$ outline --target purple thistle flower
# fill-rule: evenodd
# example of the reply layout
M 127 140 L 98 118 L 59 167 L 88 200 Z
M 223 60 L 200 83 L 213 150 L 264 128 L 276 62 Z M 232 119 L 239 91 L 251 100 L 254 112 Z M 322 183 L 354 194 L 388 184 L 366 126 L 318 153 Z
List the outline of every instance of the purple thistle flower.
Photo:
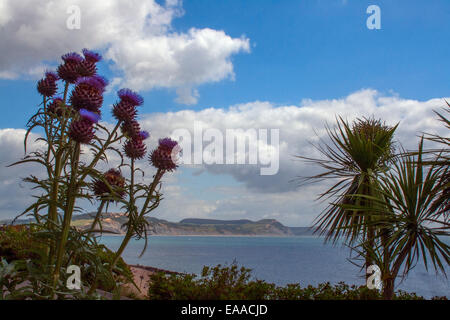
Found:
M 90 121 L 92 123 L 98 123 L 98 122 L 101 118 L 100 114 L 84 109 L 81 109 L 80 108 L 79 113 L 82 119 Z
M 59 80 L 59 77 L 57 73 L 52 71 L 47 71 L 45 74 L 45 78 L 50 80 L 55 81 Z
M 80 75 L 81 76 L 86 77 L 90 77 L 95 75 L 97 71 L 97 67 L 96 67 L 95 63 L 89 61 L 85 59 L 79 63 L 77 69 L 77 70 Z
M 103 174 L 103 179 L 94 179 L 93 190 L 95 195 L 100 199 L 110 201 L 112 196 L 116 196 L 119 198 L 123 198 L 125 194 L 125 189 L 124 191 L 125 184 L 125 180 L 120 171 L 115 169 L 111 169 Z M 109 186 L 104 182 L 105 180 L 109 185 Z
M 120 101 L 119 103 L 114 104 L 113 111 L 113 115 L 117 120 L 125 122 L 130 122 L 135 119 L 135 118 L 137 111 L 135 107 L 131 104 L 124 101 Z
M 172 151 L 173 148 L 178 145 L 178 142 L 173 140 L 170 138 L 162 138 L 164 139 L 159 139 L 159 147 L 166 150 L 171 151 Z
M 127 88 L 122 88 L 124 89 L 120 89 L 117 93 L 119 97 L 121 100 L 131 104 L 134 106 L 139 106 L 143 104 L 143 97 L 141 96 L 137 93 Z
M 91 78 L 95 78 L 103 87 L 104 89 L 109 83 L 109 82 L 105 77 L 97 75 L 95 75 Z
M 102 56 L 101 55 L 97 53 L 92 51 L 85 48 L 85 49 L 82 50 L 84 56 L 86 60 L 92 63 L 96 63 L 100 61 L 102 58 Z
M 51 97 L 56 93 L 57 89 L 56 81 L 52 78 L 46 77 L 46 78 L 39 80 L 37 85 L 37 89 L 40 94 L 45 97 Z
M 139 137 L 141 130 L 139 123 L 135 120 L 131 120 L 133 121 L 126 121 L 122 123 L 121 130 L 124 135 L 129 138 L 134 138 Z
M 83 58 L 78 54 L 74 52 L 70 53 L 68 53 L 62 56 L 64 63 L 58 66 L 57 71 L 60 78 L 70 83 L 75 83 L 76 81 L 80 76 L 79 72 L 78 71 L 79 64 L 82 62 Z
M 50 114 L 50 115 L 54 116 L 58 116 L 58 117 L 62 116 L 63 112 L 63 100 L 61 97 L 57 96 L 58 97 L 54 97 L 52 102 L 49 104 L 47 109 Z
M 87 77 L 83 77 L 77 80 L 76 85 L 85 84 L 86 84 L 99 90 L 100 91 L 104 91 L 105 87 L 109 84 L 108 83 L 107 79 L 101 76 L 95 75 L 93 76 Z
M 149 160 L 152 165 L 160 170 L 171 171 L 175 170 L 178 167 L 177 162 L 179 154 L 182 151 L 177 142 L 169 138 L 159 139 L 159 145 L 150 155 Z
M 76 141 L 83 144 L 88 144 L 94 137 L 94 129 L 93 124 L 91 121 L 83 119 L 79 119 L 81 120 L 76 120 L 71 123 L 69 130 L 69 137 L 75 141 Z
M 141 159 L 145 156 L 146 150 L 146 146 L 140 138 L 137 138 L 133 139 L 129 139 L 125 144 L 123 149 L 127 157 L 131 158 L 132 159 Z
M 140 131 L 138 135 L 139 138 L 143 140 L 147 139 L 147 137 L 148 139 L 150 135 L 147 131 L 143 130 L 144 131 Z
M 66 54 L 61 57 L 64 62 L 67 63 L 71 63 L 76 64 L 80 63 L 83 59 L 78 53 L 74 52 L 71 52 Z
M 91 77 L 85 77 L 78 80 L 76 86 L 71 94 L 70 101 L 72 106 L 75 110 L 86 109 L 98 113 L 101 106 L 103 102 L 103 96 L 104 86 L 108 83 L 103 77 L 97 76 L 93 76 Z

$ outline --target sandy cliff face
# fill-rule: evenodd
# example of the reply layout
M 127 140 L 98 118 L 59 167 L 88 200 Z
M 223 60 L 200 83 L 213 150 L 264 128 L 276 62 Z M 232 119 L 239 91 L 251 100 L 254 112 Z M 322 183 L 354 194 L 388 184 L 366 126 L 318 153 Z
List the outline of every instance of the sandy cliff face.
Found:
M 307 228 L 291 228 L 283 225 L 275 219 L 265 219 L 257 221 L 243 220 L 232 220 L 228 221 L 224 220 L 196 219 L 185 219 L 178 223 L 152 218 L 148 218 L 149 225 L 147 234 L 154 235 L 242 235 L 251 236 L 255 235 L 266 236 L 293 236 L 297 235 L 310 234 Z M 111 213 L 104 216 L 102 220 L 102 226 L 103 230 L 119 234 L 123 234 L 125 231 L 121 226 L 127 222 L 127 217 L 122 214 L 116 213 Z M 81 229 L 85 229 L 90 226 L 92 219 L 89 215 L 75 217 L 74 225 Z

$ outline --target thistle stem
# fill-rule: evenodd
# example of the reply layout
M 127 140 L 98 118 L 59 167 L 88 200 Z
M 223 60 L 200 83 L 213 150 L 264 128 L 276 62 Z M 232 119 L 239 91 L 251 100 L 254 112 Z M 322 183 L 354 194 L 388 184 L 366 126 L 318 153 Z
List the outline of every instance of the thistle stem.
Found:
M 90 164 L 81 176 L 79 180 L 80 182 L 83 181 L 90 172 L 93 167 L 94 167 L 104 154 L 107 149 L 112 141 L 112 138 L 115 134 L 119 127 L 122 121 L 118 121 L 116 125 L 106 141 L 101 150 L 99 150 Z
M 88 232 L 88 233 L 92 233 L 94 231 L 95 227 L 100 220 L 100 217 L 102 213 L 104 206 L 105 205 L 107 201 L 106 200 L 102 200 L 99 207 L 97 211 L 97 213 L 91 226 Z
M 62 171 L 62 167 L 63 167 L 61 162 L 62 158 L 62 147 L 65 143 L 64 138 L 65 127 L 67 119 L 64 119 L 64 124 L 61 124 L 61 134 L 58 151 L 55 156 L 55 170 L 53 174 L 53 180 L 51 192 L 51 200 L 49 208 L 49 220 L 55 224 L 57 220 L 57 204 L 59 189 L 59 179 Z M 69 84 L 70 83 L 66 82 L 64 91 L 63 106 L 65 111 L 67 95 Z
M 48 225 L 49 229 L 53 229 L 54 226 L 57 222 L 57 206 L 59 191 L 59 181 L 61 174 L 63 166 L 62 158 L 63 154 L 63 147 L 66 143 L 65 138 L 65 128 L 67 121 L 65 109 L 66 103 L 68 90 L 69 86 L 69 82 L 66 82 L 64 87 L 63 108 L 64 120 L 59 126 L 60 138 L 59 142 L 58 149 L 55 154 L 54 150 L 53 152 L 55 159 L 54 172 L 49 171 L 49 178 L 52 178 L 52 184 L 50 196 L 50 201 L 48 211 Z M 47 129 L 47 133 L 46 131 L 49 147 L 47 153 L 47 163 L 50 167 L 50 150 L 53 150 L 53 133 L 51 142 L 49 134 Z M 55 248 L 51 246 L 48 251 L 48 260 L 50 264 L 51 262 Z M 47 112 L 46 105 L 44 102 L 44 107 L 46 122 L 47 126 Z
M 66 200 L 66 204 L 62 228 L 61 237 L 59 244 L 58 244 L 56 261 L 54 273 L 54 280 L 53 287 L 56 288 L 57 283 L 59 279 L 59 274 L 62 263 L 64 253 L 64 249 L 67 241 L 73 212 L 76 198 L 78 192 L 77 181 L 78 169 L 79 165 L 80 147 L 80 143 L 76 142 L 73 155 L 71 162 L 71 174 L 69 186 L 67 190 Z
M 128 244 L 134 233 L 134 230 L 132 224 L 133 219 L 132 216 L 137 213 L 134 203 L 134 186 L 135 164 L 135 160 L 131 158 L 131 167 L 130 165 L 131 171 L 130 183 L 129 194 L 129 206 L 130 210 L 129 214 L 129 218 L 127 226 L 127 231 L 125 236 L 118 250 L 115 255 L 113 260 L 111 264 L 111 271 L 122 254 Z
M 158 184 L 164 173 L 164 170 L 159 169 L 155 175 L 145 202 L 138 217 L 138 218 L 142 218 L 145 214 L 154 192 Z M 129 221 L 127 232 L 118 250 L 112 263 L 111 268 L 113 268 L 122 254 L 129 242 L 134 233 L 134 229 L 132 227 Z M 134 184 L 134 160 L 132 160 L 132 173 L 131 182 L 130 186 Z M 134 207 L 134 195 L 132 200 L 130 196 L 130 204 L 133 200 L 133 209 Z M 133 190 L 130 190 L 130 195 L 132 194 Z
M 155 190 L 157 185 L 162 177 L 164 173 L 164 170 L 158 169 L 153 181 L 151 187 L 144 204 L 142 208 L 140 213 L 140 217 L 141 217 L 146 214 L 145 213 L 151 200 L 152 195 Z

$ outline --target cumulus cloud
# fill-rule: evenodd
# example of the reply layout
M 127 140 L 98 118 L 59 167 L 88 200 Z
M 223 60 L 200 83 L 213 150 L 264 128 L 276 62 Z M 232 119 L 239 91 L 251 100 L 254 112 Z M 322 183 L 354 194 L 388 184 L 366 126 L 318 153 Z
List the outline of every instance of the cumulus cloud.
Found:
M 114 85 L 130 86 L 137 90 L 148 90 L 156 87 L 175 88 L 178 94 L 178 102 L 188 104 L 196 103 L 199 95 L 195 87 L 200 84 L 234 77 L 231 55 L 249 51 L 249 38 L 232 38 L 223 31 L 206 28 L 202 29 L 193 28 L 184 33 L 176 32 L 172 27 L 172 21 L 183 14 L 181 1 L 167 0 L 163 6 L 152 0 L 109 1 L 69 0 L 50 1 L 46 0 L 0 0 L 0 42 L 9 44 L 2 47 L 2 54 L 0 58 L 0 78 L 11 79 L 25 75 L 36 76 L 38 71 L 46 68 L 40 62 L 44 61 L 49 65 L 53 65 L 62 54 L 68 51 L 78 51 L 84 47 L 105 51 L 105 57 L 112 62 L 111 68 L 119 74 Z M 80 29 L 67 29 L 67 20 L 71 21 L 73 12 L 67 9 L 76 5 L 80 10 Z
M 171 134 L 177 129 L 187 129 L 194 140 L 194 126 L 202 127 L 204 133 L 207 128 L 215 128 L 221 131 L 224 137 L 227 129 L 278 129 L 280 134 L 279 143 L 279 172 L 275 175 L 260 176 L 260 169 L 263 165 L 239 165 L 205 164 L 200 167 L 211 173 L 231 174 L 237 181 L 242 182 L 250 189 L 260 192 L 284 192 L 296 190 L 297 184 L 289 181 L 298 176 L 309 176 L 314 169 L 296 160 L 295 155 L 318 156 L 317 152 L 309 142 L 316 142 L 320 139 L 327 139 L 325 128 L 325 122 L 333 126 L 338 114 L 349 121 L 359 118 L 372 116 L 383 119 L 390 125 L 400 123 L 396 133 L 396 138 L 405 148 L 415 148 L 418 140 L 417 136 L 424 131 L 444 134 L 444 129 L 432 111 L 441 108 L 444 103 L 443 99 L 434 99 L 427 101 L 420 101 L 404 99 L 394 96 L 384 96 L 373 90 L 362 90 L 340 99 L 313 101 L 306 100 L 297 106 L 277 106 L 268 102 L 255 102 L 237 105 L 226 109 L 206 109 L 199 111 L 187 110 L 169 113 L 152 114 L 145 117 L 142 122 L 145 128 L 155 132 L 156 136 Z M 249 144 L 257 144 L 258 140 L 252 140 Z M 197 152 L 205 152 L 200 147 Z M 249 149 L 247 145 L 246 154 L 247 158 Z M 192 150 L 195 158 L 195 146 Z
M 298 183 L 294 179 L 299 176 L 309 176 L 318 170 L 296 159 L 294 155 L 319 156 L 309 141 L 317 142 L 319 138 L 326 139 L 325 122 L 333 126 L 338 114 L 349 121 L 359 117 L 374 117 L 384 119 L 390 126 L 399 123 L 395 139 L 405 147 L 411 149 L 416 148 L 421 132 L 448 134 L 432 112 L 443 107 L 445 103 L 443 98 L 421 101 L 406 99 L 393 95 L 383 95 L 374 90 L 362 90 L 339 99 L 321 100 L 317 101 L 305 100 L 298 105 L 278 106 L 272 103 L 259 101 L 237 105 L 224 109 L 184 110 L 176 112 L 160 113 L 144 115 L 140 121 L 144 129 L 150 131 L 151 137 L 147 141 L 149 151 L 157 145 L 157 138 L 169 136 L 177 129 L 185 129 L 193 135 L 195 124 L 200 124 L 204 128 L 214 128 L 224 133 L 228 129 L 279 129 L 280 135 L 279 171 L 276 175 L 260 176 L 260 165 L 241 164 L 241 165 L 209 164 L 195 165 L 193 170 L 187 166 L 164 178 L 164 201 L 155 213 L 156 217 L 174 221 L 187 217 L 235 219 L 248 218 L 252 219 L 275 218 L 287 225 L 300 226 L 309 225 L 327 203 L 319 203 L 315 201 L 318 194 L 326 189 L 330 181 L 298 188 Z M 0 212 L 6 212 L 5 208 L 23 208 L 25 192 L 19 193 L 17 175 L 22 176 L 26 171 L 12 172 L 2 166 L 0 173 L 3 183 L 0 192 L 4 192 L 0 206 Z M 0 160 L 2 164 L 15 160 L 22 152 L 21 131 L 8 131 L 0 133 L 0 148 L 11 152 L 1 153 Z M 145 179 L 150 179 L 154 171 L 145 159 L 139 163 L 147 174 Z M 183 170 L 199 173 L 187 182 L 179 177 Z M 235 185 L 224 184 L 223 176 L 232 176 Z M 200 187 L 205 180 L 212 181 L 215 186 Z M 104 167 L 114 166 L 118 159 L 113 158 L 111 163 Z M 197 190 L 192 192 L 194 184 Z
M 0 219 L 11 218 L 16 216 L 32 203 L 33 199 L 32 197 L 33 193 L 28 184 L 20 180 L 30 175 L 40 176 L 43 170 L 34 164 L 26 164 L 9 167 L 8 166 L 21 159 L 24 155 L 24 148 L 23 141 L 25 134 L 25 130 L 21 129 L 0 129 L 0 147 L 3 150 L 0 155 Z M 30 143 L 28 151 L 33 151 L 43 146 L 42 143 L 34 142 L 39 136 L 35 134 L 30 134 L 29 139 Z

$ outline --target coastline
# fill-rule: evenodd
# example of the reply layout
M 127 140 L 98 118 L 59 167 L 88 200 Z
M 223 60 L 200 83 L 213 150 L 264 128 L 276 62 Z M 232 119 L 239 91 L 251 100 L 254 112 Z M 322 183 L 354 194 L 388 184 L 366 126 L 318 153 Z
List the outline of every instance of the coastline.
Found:
M 179 234 L 175 235 L 171 234 L 149 234 L 148 237 L 154 236 L 161 237 L 251 237 L 258 238 L 262 237 L 279 238 L 289 238 L 312 237 L 316 237 L 320 238 L 322 236 L 318 235 L 262 235 L 264 234 L 259 235 L 237 234 L 201 234 Z M 101 234 L 97 236 L 108 236 L 121 237 L 125 236 L 125 233 L 121 234 L 113 234 L 110 233 L 106 234 Z
M 121 291 L 122 295 L 127 296 L 131 295 L 135 296 L 139 299 L 147 299 L 148 285 L 151 275 L 160 272 L 167 274 L 183 274 L 178 272 L 177 272 L 138 264 L 137 265 L 127 264 L 133 275 L 133 279 L 136 285 L 130 284 L 126 284 L 122 287 Z

